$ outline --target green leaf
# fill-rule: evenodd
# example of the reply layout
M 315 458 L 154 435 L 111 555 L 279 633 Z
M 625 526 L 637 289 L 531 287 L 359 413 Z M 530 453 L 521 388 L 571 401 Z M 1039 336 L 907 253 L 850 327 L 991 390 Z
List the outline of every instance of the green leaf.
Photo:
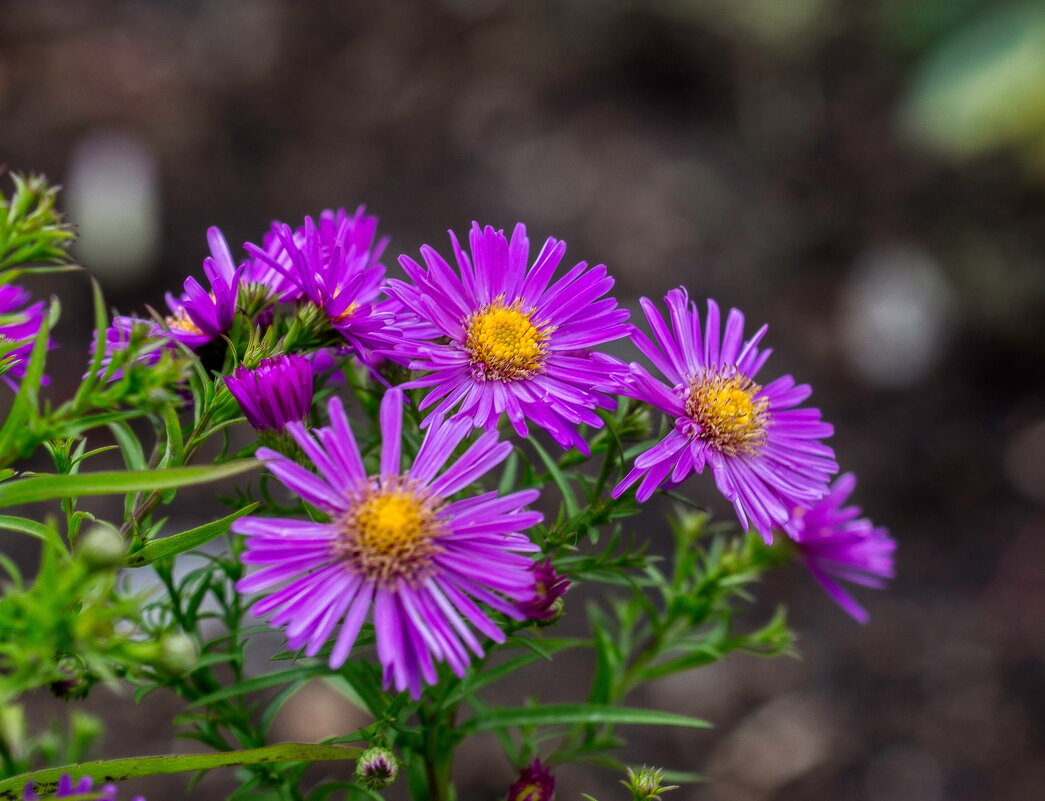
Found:
M 268 763 L 293 762 L 311 762 L 356 759 L 362 754 L 361 748 L 300 743 L 284 743 L 265 747 L 236 751 L 194 755 L 161 755 L 90 762 L 26 773 L 0 782 L 0 799 L 7 801 L 18 801 L 22 799 L 24 785 L 33 781 L 36 793 L 45 795 L 54 791 L 62 773 L 73 773 L 78 777 L 89 776 L 101 783 L 118 782 L 138 777 L 195 771 L 205 771 L 220 767 Z
M 223 688 L 196 700 L 189 708 L 211 705 L 219 701 L 242 696 L 275 686 L 286 684 L 330 672 L 326 664 L 319 664 L 293 668 L 275 673 L 255 677 Z
M 140 491 L 170 489 L 215 481 L 238 475 L 261 466 L 260 462 L 253 460 L 240 460 L 222 465 L 169 468 L 164 470 L 96 472 L 71 475 L 42 475 L 0 483 L 0 507 L 56 499 L 98 495 L 121 494 Z
M 529 708 L 491 708 L 467 721 L 462 725 L 462 731 L 469 733 L 513 727 L 572 724 L 618 724 L 671 726 L 689 728 L 710 728 L 712 724 L 696 718 L 672 713 L 637 708 L 590 705 L 545 705 Z
M 465 678 L 457 689 L 450 694 L 442 703 L 443 708 L 454 705 L 468 695 L 475 692 L 481 688 L 504 678 L 518 670 L 541 659 L 550 659 L 552 654 L 580 646 L 590 644 L 586 641 L 574 638 L 543 642 L 543 653 L 536 650 L 522 654 L 494 667 L 483 670 Z
M 258 507 L 259 503 L 251 503 L 236 512 L 218 520 L 200 526 L 181 533 L 150 542 L 138 551 L 128 556 L 126 563 L 128 567 L 141 567 L 162 558 L 169 557 L 195 548 L 226 532 L 233 521 L 250 513 Z
M 60 542 L 57 532 L 45 525 L 35 521 L 20 517 L 0 515 L 0 529 L 27 534 L 47 542 Z
M 556 462 L 539 443 L 534 437 L 530 441 L 560 492 L 562 496 L 567 516 L 571 518 L 579 514 L 579 506 L 575 495 L 565 475 Z

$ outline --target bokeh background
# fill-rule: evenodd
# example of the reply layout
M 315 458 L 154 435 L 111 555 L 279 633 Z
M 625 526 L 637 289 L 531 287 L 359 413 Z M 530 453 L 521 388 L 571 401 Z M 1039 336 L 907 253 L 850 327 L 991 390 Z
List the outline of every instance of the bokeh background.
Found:
M 43 173 L 67 186 L 63 205 L 82 233 L 77 257 L 100 278 L 114 307 L 137 311 L 200 270 L 206 226 L 219 224 L 233 242 L 258 241 L 268 222 L 365 202 L 392 238 L 391 253 L 411 252 L 477 220 L 507 227 L 525 220 L 533 238 L 563 237 L 573 258 L 608 264 L 626 303 L 683 284 L 770 325 L 774 368 L 813 383 L 843 465 L 859 473 L 858 501 L 900 541 L 898 579 L 888 593 L 864 593 L 873 621 L 863 628 L 843 616 L 798 567 L 775 574 L 760 588 L 761 605 L 789 604 L 803 658 L 765 661 L 743 656 L 658 685 L 636 700 L 709 718 L 716 731 L 638 732 L 635 758 L 710 774 L 711 783 L 679 790 L 668 798 L 733 801 L 1039 801 L 1045 794 L 1045 210 L 1045 3 L 1002 0 L 387 0 L 152 2 L 6 0 L 0 9 L 0 163 Z M 110 721 L 106 756 L 192 747 L 170 737 L 171 699 L 152 699 L 142 708 L 100 690 L 91 705 Z M 349 730 L 352 713 L 320 686 L 298 695 L 278 724 L 288 740 Z M 65 306 L 60 364 L 78 364 L 88 326 L 85 280 L 76 275 L 38 281 L 35 292 L 59 294 Z M 458 765 L 463 799 L 499 798 L 513 776 L 492 747 L 479 743 Z M 623 797 L 615 777 L 591 768 L 561 773 L 559 799 Z M 186 797 L 182 778 L 133 788 L 167 798 Z M 212 776 L 191 797 L 219 799 L 230 785 Z M 58 395 L 79 376 L 52 368 Z M 64 714 L 41 700 L 41 715 Z

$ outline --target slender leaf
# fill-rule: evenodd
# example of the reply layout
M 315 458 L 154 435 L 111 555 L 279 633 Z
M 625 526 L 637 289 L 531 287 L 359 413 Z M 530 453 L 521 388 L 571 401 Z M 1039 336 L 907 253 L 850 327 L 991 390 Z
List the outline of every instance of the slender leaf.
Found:
M 638 708 L 585 705 L 544 705 L 527 708 L 492 708 L 463 723 L 462 730 L 469 733 L 513 727 L 572 724 L 613 724 L 656 725 L 692 728 L 708 728 L 712 725 L 700 719 L 678 714 Z
M 215 481 L 240 474 L 260 467 L 262 463 L 252 460 L 241 460 L 221 465 L 171 468 L 163 470 L 98 472 L 69 475 L 42 475 L 0 483 L 0 507 L 48 500 L 95 495 L 121 494 L 139 491 L 169 489 Z
M 236 512 L 218 520 L 200 526 L 181 533 L 150 542 L 141 549 L 127 557 L 127 567 L 140 567 L 158 560 L 191 550 L 219 536 L 227 531 L 233 521 L 250 513 L 258 507 L 259 503 L 251 503 Z
M 265 747 L 246 750 L 193 755 L 161 755 L 90 762 L 26 773 L 0 782 L 0 799 L 7 801 L 21 801 L 26 783 L 33 782 L 36 793 L 45 794 L 53 792 L 62 773 L 73 773 L 79 777 L 89 776 L 101 783 L 118 782 L 138 777 L 194 771 L 204 771 L 222 767 L 254 764 L 288 762 L 311 762 L 356 759 L 363 753 L 358 748 L 300 743 L 283 743 Z

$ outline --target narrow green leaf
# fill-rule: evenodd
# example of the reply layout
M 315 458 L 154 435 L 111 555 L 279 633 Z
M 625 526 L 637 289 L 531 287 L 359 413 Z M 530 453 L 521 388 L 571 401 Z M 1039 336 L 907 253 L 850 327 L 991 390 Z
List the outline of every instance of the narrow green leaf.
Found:
M 221 689 L 196 700 L 189 708 L 194 708 L 208 705 L 231 698 L 243 696 L 250 693 L 293 682 L 329 672 L 329 668 L 324 664 L 320 664 L 293 668 L 275 673 L 255 677 Z
M 462 700 L 466 696 L 477 691 L 481 688 L 504 678 L 518 670 L 541 659 L 548 659 L 552 654 L 583 645 L 588 645 L 588 641 L 576 639 L 563 639 L 544 643 L 544 653 L 539 653 L 535 651 L 524 653 L 505 662 L 464 679 L 459 687 L 442 702 L 443 707 L 451 706 Z
M 25 784 L 33 781 L 36 793 L 45 795 L 54 791 L 62 773 L 73 773 L 79 777 L 89 776 L 101 783 L 117 782 L 140 777 L 194 771 L 204 771 L 222 767 L 268 763 L 295 762 L 311 762 L 358 759 L 362 752 L 359 748 L 301 743 L 283 743 L 275 745 L 246 750 L 193 755 L 161 755 L 90 762 L 26 773 L 0 782 L 0 798 L 4 801 L 21 801 Z
M 137 436 L 126 422 L 120 421 L 111 423 L 107 425 L 118 444 L 125 463 L 129 470 L 144 470 L 148 467 L 141 444 Z
M 571 518 L 579 514 L 579 506 L 575 495 L 565 475 L 556 462 L 539 443 L 535 438 L 531 438 L 530 442 L 562 495 L 567 517 Z
M 233 521 L 250 513 L 258 507 L 259 503 L 252 503 L 225 517 L 175 535 L 152 541 L 136 552 L 128 557 L 126 563 L 128 567 L 140 567 L 160 559 L 191 550 L 225 533 Z
M 544 705 L 530 708 L 492 708 L 464 723 L 461 730 L 469 733 L 513 727 L 573 724 L 610 724 L 655 725 L 691 728 L 709 728 L 712 724 L 696 718 L 672 713 L 637 708 L 588 705 Z
M 261 466 L 260 462 L 253 460 L 241 460 L 221 465 L 171 468 L 163 470 L 96 472 L 71 475 L 42 475 L 0 483 L 0 507 L 56 499 L 94 495 L 121 494 L 139 491 L 170 489 L 215 481 L 238 475 Z
M 0 515 L 0 529 L 8 530 L 30 535 L 46 542 L 54 542 L 58 536 L 57 532 L 45 525 L 35 521 L 20 517 Z

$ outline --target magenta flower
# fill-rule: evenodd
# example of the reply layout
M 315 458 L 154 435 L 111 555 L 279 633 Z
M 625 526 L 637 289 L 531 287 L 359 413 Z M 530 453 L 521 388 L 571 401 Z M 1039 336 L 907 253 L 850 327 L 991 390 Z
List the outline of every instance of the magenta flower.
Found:
M 123 315 L 117 315 L 112 318 L 109 328 L 105 331 L 104 352 L 100 365 L 99 374 L 103 376 L 107 373 L 116 354 L 127 350 L 130 346 L 133 334 L 136 328 L 146 329 L 150 337 L 155 338 L 147 346 L 142 348 L 135 357 L 134 361 L 147 367 L 151 366 L 159 362 L 164 352 L 172 350 L 177 350 L 177 346 L 155 322 Z M 110 381 L 120 379 L 123 374 L 123 369 L 116 369 L 107 377 Z M 98 343 L 95 335 L 89 349 L 89 357 L 93 359 Z
M 171 338 L 193 349 L 200 347 L 228 332 L 232 325 L 236 309 L 238 291 L 245 265 L 236 266 L 224 237 L 218 228 L 212 227 L 206 232 L 211 255 L 203 260 L 203 266 L 210 288 L 206 290 L 193 276 L 185 280 L 183 294 L 176 298 L 168 292 L 167 301 L 171 314 L 165 320 Z
M 106 784 L 96 789 L 91 777 L 85 776 L 75 783 L 69 774 L 62 774 L 59 778 L 55 792 L 47 797 L 56 798 L 68 798 L 93 797 L 100 801 L 116 801 L 117 787 L 113 784 Z M 23 795 L 24 801 L 39 801 L 40 796 L 35 793 L 33 782 L 25 784 Z M 143 797 L 137 796 L 131 801 L 146 801 Z
M 259 274 L 266 269 L 272 274 L 282 275 L 294 288 L 284 295 L 285 299 L 300 298 L 310 302 L 322 310 L 330 322 L 363 361 L 370 364 L 373 349 L 391 347 L 400 339 L 400 333 L 395 324 L 395 314 L 389 303 L 380 299 L 385 268 L 379 261 L 388 240 L 375 241 L 377 218 L 366 214 L 361 206 L 351 217 L 343 209 L 336 212 L 324 211 L 317 222 L 310 217 L 305 218 L 304 226 L 294 231 L 288 225 L 275 223 L 265 249 L 249 243 L 245 246 L 255 260 L 253 270 Z
M 450 233 L 457 266 L 457 272 L 430 246 L 420 250 L 427 270 L 406 255 L 399 259 L 412 284 L 389 280 L 387 292 L 399 300 L 405 312 L 433 330 L 427 341 L 414 339 L 397 346 L 397 352 L 409 357 L 409 367 L 429 373 L 403 387 L 431 387 L 420 408 L 434 407 L 428 421 L 456 410 L 457 417 L 471 419 L 475 426 L 493 430 L 504 412 L 519 436 L 528 436 L 527 420 L 547 430 L 559 445 L 589 451 L 576 429 L 582 423 L 598 428 L 603 423 L 593 409 L 615 405 L 603 392 L 614 387 L 614 376 L 624 368 L 618 361 L 590 349 L 628 334 L 627 312 L 606 296 L 614 284 L 603 265 L 590 268 L 580 262 L 552 284 L 550 279 L 565 254 L 566 244 L 548 238 L 532 266 L 528 266 L 529 244 L 523 224 L 516 225 L 509 242 L 503 232 L 474 223 L 469 238 L 471 257 L 462 250 L 454 233 Z
M 535 759 L 531 765 L 525 767 L 520 771 L 519 778 L 510 787 L 507 796 L 507 801 L 551 801 L 554 793 L 555 779 L 551 772 L 549 767 L 542 764 L 540 759 Z
M 21 343 L 6 353 L 5 358 L 10 365 L 3 375 L 4 381 L 13 389 L 17 389 L 17 382 L 11 379 L 20 379 L 24 377 L 26 368 L 33 346 L 33 341 L 39 332 L 44 320 L 45 310 L 43 301 L 28 305 L 31 297 L 28 291 L 12 284 L 2 284 L 0 288 L 0 340 L 15 343 Z
M 857 484 L 855 475 L 848 473 L 837 478 L 826 497 L 808 508 L 795 508 L 792 513 L 791 537 L 797 545 L 800 557 L 815 578 L 842 609 L 859 622 L 866 623 L 869 617 L 866 611 L 835 579 L 880 589 L 885 587 L 887 580 L 894 577 L 894 553 L 896 544 L 885 528 L 876 527 L 866 518 L 860 517 L 861 509 L 855 506 L 842 507 Z
M 643 366 L 632 363 L 630 378 L 622 392 L 651 404 L 675 419 L 673 430 L 658 444 L 638 457 L 628 475 L 613 489 L 614 498 L 642 477 L 636 496 L 640 502 L 649 498 L 658 486 L 675 487 L 692 472 L 701 473 L 709 464 L 720 491 L 734 506 L 742 526 L 752 525 L 771 543 L 774 526 L 792 533 L 791 508 L 810 505 L 827 494 L 829 476 L 838 470 L 832 449 L 818 441 L 834 433 L 832 426 L 821 421 L 818 409 L 795 408 L 812 393 L 808 385 L 796 385 L 792 376 L 783 376 L 763 386 L 754 381 L 772 351 L 757 348 L 767 329 L 765 325 L 746 341 L 743 337 L 744 315 L 732 308 L 721 334 L 719 306 L 709 299 L 705 331 L 702 339 L 698 310 L 681 287 L 666 295 L 671 321 L 671 330 L 648 298 L 640 299 L 657 344 L 636 328 L 632 337 L 637 347 L 671 381 L 668 385 L 652 377 Z
M 310 413 L 313 396 L 313 366 L 310 359 L 299 355 L 283 355 L 262 360 L 258 366 L 252 369 L 241 365 L 234 370 L 232 375 L 224 377 L 225 384 L 238 402 L 248 421 L 257 431 L 283 431 L 288 423 L 305 421 Z
M 403 394 L 398 388 L 385 394 L 380 412 L 382 442 L 378 474 L 367 472 L 339 399 L 331 398 L 329 410 L 331 425 L 309 434 L 299 423 L 288 423 L 287 430 L 318 470 L 318 476 L 276 452 L 262 447 L 257 453 L 276 477 L 305 501 L 330 516 L 327 522 L 246 516 L 233 524 L 233 531 L 248 537 L 243 562 L 265 566 L 236 584 L 241 593 L 269 592 L 251 608 L 258 616 L 271 615 L 271 625 L 285 627 L 290 649 L 304 648 L 306 656 L 315 656 L 343 619 L 328 661 L 335 670 L 344 663 L 365 620 L 372 615 L 378 658 L 384 668 L 384 683 L 419 698 L 422 683 L 436 683 L 435 662 L 447 662 L 457 676 L 463 676 L 471 659 L 469 651 L 480 656 L 484 649 L 472 629 L 499 643 L 506 637 L 476 601 L 515 620 L 523 618 L 516 606 L 534 596 L 529 554 L 539 549 L 520 532 L 540 522 L 542 514 L 523 509 L 539 495 L 534 489 L 499 497 L 495 491 L 457 500 L 450 499 L 504 460 L 513 447 L 490 432 L 479 437 L 454 463 L 445 466 L 471 427 L 461 422 L 430 427 L 410 468 L 401 469 Z

